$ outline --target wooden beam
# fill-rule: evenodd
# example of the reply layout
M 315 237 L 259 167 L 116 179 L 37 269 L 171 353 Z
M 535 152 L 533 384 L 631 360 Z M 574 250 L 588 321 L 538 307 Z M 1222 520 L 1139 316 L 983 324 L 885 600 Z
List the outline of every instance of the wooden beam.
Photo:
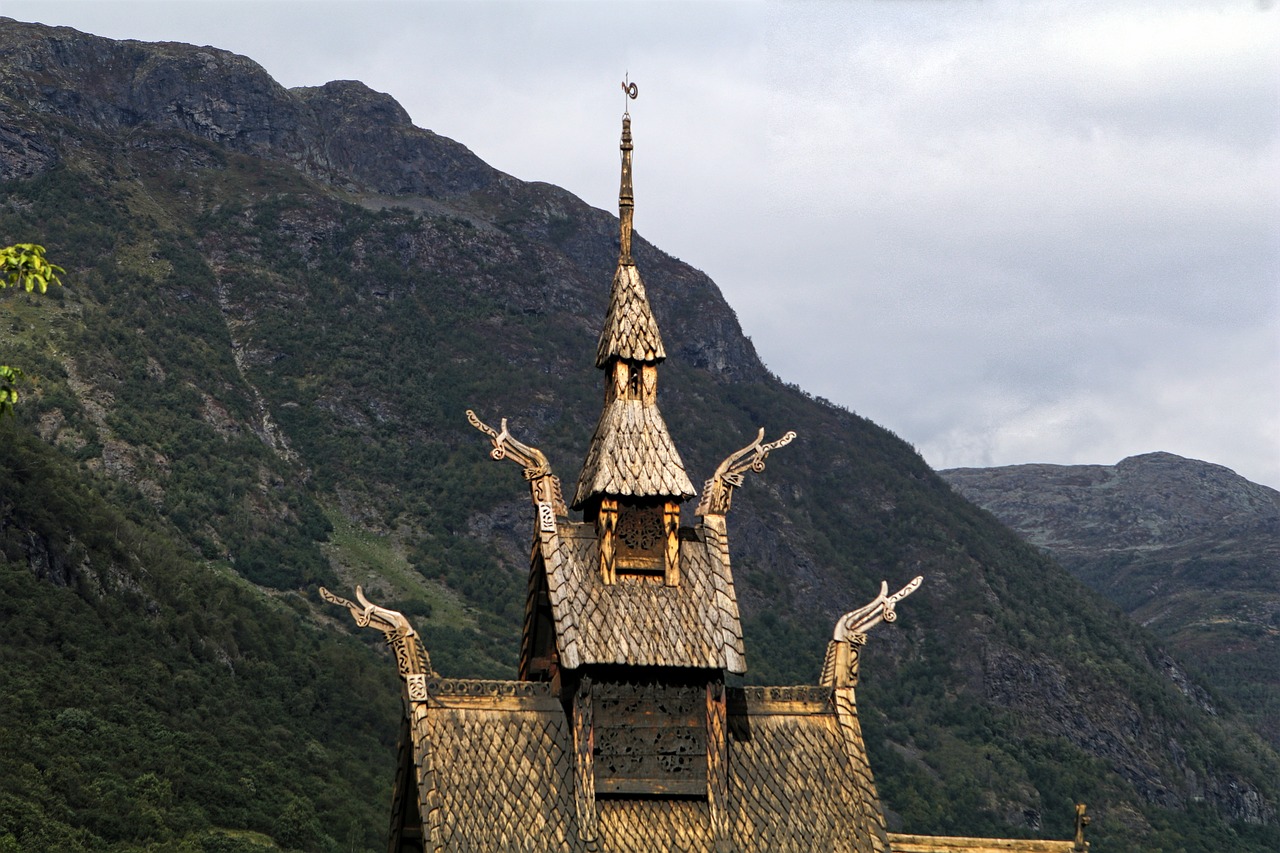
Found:
M 888 833 L 892 853 L 1075 853 L 1078 849 L 1073 841 L 1030 839 L 1011 839 L 933 836 L 893 833 Z

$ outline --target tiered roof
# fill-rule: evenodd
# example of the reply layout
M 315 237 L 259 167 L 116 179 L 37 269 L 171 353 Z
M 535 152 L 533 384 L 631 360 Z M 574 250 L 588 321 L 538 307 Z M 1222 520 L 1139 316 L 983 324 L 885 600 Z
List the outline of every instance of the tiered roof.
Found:
M 597 497 L 688 499 L 696 494 L 656 403 L 656 366 L 667 357 L 639 270 L 631 257 L 633 207 L 632 166 L 632 144 L 629 115 L 624 115 L 622 138 L 622 178 L 619 200 L 620 246 L 618 263 L 610 293 L 610 302 L 597 347 L 596 366 L 606 372 L 606 402 L 590 444 L 573 503 L 574 508 L 581 508 Z M 634 396 L 620 395 L 614 378 L 619 362 L 641 372 L 649 366 L 654 387 Z
M 554 620 L 555 638 L 560 666 L 573 670 L 585 665 L 688 667 L 743 673 L 746 667 L 739 613 L 725 545 L 718 530 L 702 525 L 682 530 L 679 584 L 633 583 L 606 585 L 598 571 L 597 538 L 592 525 L 562 521 L 554 534 L 539 533 L 534 570 L 544 581 Z M 526 635 L 526 648 L 530 653 L 540 639 Z
M 653 315 L 639 270 L 633 262 L 623 263 L 621 258 L 612 283 L 608 310 L 598 344 L 596 362 L 598 368 L 606 368 L 614 359 L 624 359 L 636 362 L 655 364 L 665 359 L 666 355 L 657 323 Z
M 729 557 L 726 523 L 733 491 L 748 470 L 761 471 L 768 453 L 791 442 L 794 432 L 766 444 L 762 437 L 726 458 L 706 483 L 696 525 L 680 526 L 677 503 L 695 494 L 656 405 L 656 368 L 666 353 L 630 248 L 632 209 L 630 118 L 624 115 L 619 264 L 595 361 L 607 374 L 605 403 L 573 501 L 596 517 L 573 521 L 546 456 L 467 412 L 470 422 L 491 438 L 493 459 L 512 458 L 523 467 L 536 514 L 528 600 L 517 682 L 439 678 L 405 617 L 370 603 L 357 588 L 358 605 L 322 590 L 325 599 L 347 607 L 359 625 L 381 629 L 394 650 L 404 689 L 400 763 L 394 791 L 389 853 L 440 851 L 847 851 L 851 853 L 907 853 L 1084 851 L 1082 806 L 1075 842 L 926 837 L 888 833 L 867 756 L 855 698 L 859 653 L 872 626 L 896 619 L 894 605 L 920 585 L 920 577 L 891 596 L 884 584 L 877 599 L 839 619 L 816 686 L 734 688 L 725 684 L 725 674 L 745 672 L 745 652 Z M 626 525 L 662 542 L 657 557 L 613 527 Z M 633 550 L 627 558 L 614 570 L 615 537 Z
M 578 509 L 592 498 L 601 495 L 642 498 L 673 497 L 683 500 L 695 496 L 694 489 L 657 406 L 638 400 L 614 399 L 605 405 L 593 436 L 573 504 Z

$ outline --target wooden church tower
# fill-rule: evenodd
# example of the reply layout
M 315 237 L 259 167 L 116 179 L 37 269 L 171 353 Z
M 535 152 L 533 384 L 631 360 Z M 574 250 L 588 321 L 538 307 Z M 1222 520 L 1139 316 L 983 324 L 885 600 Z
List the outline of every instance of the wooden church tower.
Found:
M 381 629 L 394 650 L 405 689 L 399 769 L 395 789 L 388 853 L 431 851 L 842 851 L 876 853 L 964 850 L 1082 851 L 1084 842 L 992 842 L 1001 846 L 974 846 L 980 839 L 932 839 L 888 833 L 866 755 L 855 700 L 859 651 L 871 626 L 895 619 L 894 605 L 921 585 L 918 577 L 892 596 L 885 585 L 873 601 L 839 619 L 817 684 L 791 687 L 726 687 L 726 675 L 746 672 L 746 657 L 730 562 L 726 520 L 734 489 L 795 433 L 764 444 L 763 435 L 725 460 L 704 484 L 699 504 L 689 507 L 696 493 L 658 407 L 658 377 L 666 351 L 631 249 L 633 206 L 631 116 L 623 114 L 619 257 L 594 363 L 604 375 L 603 407 L 572 499 L 583 520 L 573 520 L 545 455 L 510 436 L 505 419 L 496 430 L 468 411 L 469 422 L 490 437 L 492 458 L 516 460 L 530 486 L 535 519 L 528 593 L 517 681 L 448 679 L 437 676 L 410 623 L 400 614 L 374 605 L 357 589 L 358 604 L 321 590 L 325 600 L 348 607 L 358 625 Z

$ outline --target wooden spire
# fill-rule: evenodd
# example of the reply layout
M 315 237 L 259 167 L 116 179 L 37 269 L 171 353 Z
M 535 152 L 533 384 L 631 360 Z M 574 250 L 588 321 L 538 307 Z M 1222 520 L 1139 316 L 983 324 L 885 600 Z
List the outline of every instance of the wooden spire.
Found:
M 632 178 L 632 138 L 629 112 L 622 119 L 620 194 L 619 198 L 620 250 L 605 321 L 598 344 L 596 365 L 606 373 L 605 404 L 590 446 L 573 502 L 574 508 L 582 508 L 601 499 L 648 499 L 682 501 L 696 494 L 656 404 L 657 366 L 666 357 L 661 338 L 642 280 L 631 254 L 634 201 Z M 635 98 L 635 87 L 624 85 L 629 97 Z
M 632 156 L 633 148 L 630 114 L 625 112 L 622 120 L 621 157 L 621 176 L 619 202 L 619 259 L 611 291 L 609 307 L 598 344 L 596 366 L 605 370 L 612 359 L 624 359 L 655 364 L 665 358 L 665 352 L 656 321 L 652 313 L 644 286 L 631 254 L 633 229 L 634 199 L 632 172 Z
M 633 147 L 629 112 L 625 112 L 623 118 L 621 146 L 621 178 L 619 202 L 620 216 L 620 264 L 631 265 L 631 239 L 633 227 L 634 199 L 632 179 L 632 155 Z

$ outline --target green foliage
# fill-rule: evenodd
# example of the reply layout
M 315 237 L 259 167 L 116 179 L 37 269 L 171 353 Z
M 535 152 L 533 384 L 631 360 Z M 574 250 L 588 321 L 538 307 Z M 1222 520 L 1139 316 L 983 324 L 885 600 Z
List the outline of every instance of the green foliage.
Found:
M 21 243 L 0 248 L 0 287 L 23 287 L 29 293 L 37 289 L 42 294 L 46 292 L 49 284 L 62 285 L 58 274 L 65 273 L 64 268 L 47 262 L 44 247 L 36 244 Z M 0 364 L 0 417 L 13 414 L 13 406 L 20 400 L 16 385 L 23 379 L 22 369 Z
M 12 415 L 14 406 L 19 400 L 17 386 L 23 377 L 22 369 L 0 364 L 0 416 Z
M 0 445 L 0 477 L 24 497 L 20 503 L 0 502 L 0 618 L 0 744 L 0 849 L 248 851 L 263 847 L 226 829 L 250 830 L 289 848 L 344 851 L 353 837 L 362 849 L 376 849 L 392 772 L 392 724 L 398 711 L 394 669 L 352 640 L 318 631 L 231 578 L 190 563 L 151 531 L 130 521 L 84 486 L 69 464 L 9 423 Z
M 42 294 L 46 293 L 49 284 L 61 285 L 60 274 L 65 274 L 65 269 L 46 260 L 44 246 L 27 243 L 20 243 L 0 248 L 0 287 L 23 287 L 28 293 L 37 290 Z

